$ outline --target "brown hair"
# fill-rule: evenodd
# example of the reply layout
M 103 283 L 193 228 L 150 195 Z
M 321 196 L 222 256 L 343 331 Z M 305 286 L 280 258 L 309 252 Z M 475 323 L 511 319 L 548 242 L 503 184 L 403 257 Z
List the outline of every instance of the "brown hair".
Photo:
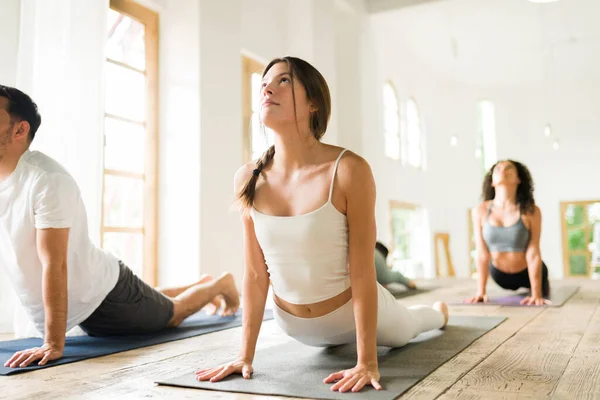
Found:
M 272 60 L 265 69 L 262 75 L 264 77 L 271 67 L 279 63 L 283 62 L 287 63 L 289 72 L 291 76 L 294 107 L 294 113 L 296 116 L 296 104 L 295 93 L 293 84 L 296 78 L 306 91 L 307 99 L 315 106 L 316 110 L 311 113 L 309 122 L 310 130 L 316 140 L 320 140 L 326 131 L 331 112 L 331 100 L 329 88 L 324 78 L 320 72 L 309 63 L 301 59 L 294 57 L 288 56 Z M 242 209 L 246 209 L 252 206 L 254 201 L 256 185 L 258 178 L 261 173 L 271 162 L 275 154 L 275 148 L 273 144 L 258 160 L 252 176 L 238 195 L 238 200 Z
M 521 214 L 528 214 L 533 213 L 535 209 L 534 190 L 534 184 L 529 169 L 522 163 L 512 160 L 504 160 L 513 164 L 516 168 L 519 180 L 521 181 L 517 188 L 516 199 L 517 204 L 519 207 Z M 482 199 L 485 201 L 494 199 L 495 195 L 495 189 L 492 185 L 492 177 L 494 169 L 498 163 L 503 161 L 499 161 L 492 166 L 485 176 L 482 187 Z

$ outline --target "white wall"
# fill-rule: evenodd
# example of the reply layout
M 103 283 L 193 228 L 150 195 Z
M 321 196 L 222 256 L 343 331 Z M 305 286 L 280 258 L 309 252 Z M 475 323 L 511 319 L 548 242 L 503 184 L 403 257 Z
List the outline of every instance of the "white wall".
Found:
M 471 48 L 486 48 L 477 29 L 455 33 L 459 38 L 456 63 L 451 61 L 452 43 L 448 26 L 450 18 L 444 7 L 452 7 L 451 2 L 442 2 L 395 13 L 397 23 L 404 20 L 404 32 L 391 28 L 392 15 L 371 16 L 371 37 L 366 39 L 367 62 L 364 85 L 365 135 L 369 126 L 377 126 L 375 139 L 365 136 L 363 145 L 378 179 L 378 216 L 380 237 L 389 240 L 387 217 L 387 201 L 391 198 L 419 204 L 428 208 L 431 232 L 442 231 L 451 233 L 451 255 L 458 275 L 467 276 L 469 266 L 467 210 L 479 201 L 482 178 L 480 163 L 474 156 L 477 131 L 477 100 L 488 99 L 495 103 L 498 159 L 511 158 L 524 162 L 531 170 L 535 183 L 535 196 L 544 216 L 541 244 L 541 252 L 553 278 L 563 277 L 560 201 L 600 199 L 600 185 L 595 184 L 592 172 L 600 169 L 600 158 L 596 154 L 600 146 L 600 119 L 597 113 L 600 102 L 598 72 L 588 67 L 577 68 L 577 64 L 586 65 L 598 63 L 595 41 L 573 41 L 574 49 L 562 42 L 555 48 L 553 65 L 541 65 L 536 80 L 521 79 L 516 71 L 521 68 L 529 74 L 533 71 L 532 60 L 540 64 L 539 48 L 533 47 L 512 49 L 511 43 L 497 43 L 503 53 L 488 61 L 486 52 L 463 54 Z M 421 173 L 384 157 L 381 115 L 381 84 L 389 78 L 396 87 L 401 101 L 412 95 L 420 107 L 426 135 L 428 169 Z M 542 136 L 545 123 L 551 123 L 555 134 L 560 137 L 560 151 L 552 150 L 552 141 Z M 455 149 L 449 145 L 451 135 L 458 135 L 459 145 Z M 475 16 L 482 12 L 474 3 L 469 3 Z M 502 65 L 509 69 L 510 75 L 501 76 Z M 427 26 L 438 31 L 434 36 L 424 30 Z M 472 23 L 483 31 L 489 27 Z M 544 74 L 550 77 L 549 83 L 545 84 Z M 590 45 L 587 55 L 582 47 Z M 390 47 L 390 39 L 398 40 Z
M 335 111 L 337 119 L 338 144 L 359 154 L 362 154 L 362 132 L 363 114 L 361 97 L 362 89 L 362 69 L 363 49 L 361 41 L 366 22 L 365 12 L 359 5 L 354 8 L 336 1 L 334 27 L 335 25 L 335 56 L 336 78 L 336 91 L 333 95 L 333 101 L 336 106 Z M 371 128 L 364 133 L 369 135 L 373 132 Z
M 423 247 L 430 250 L 424 261 L 424 277 L 434 277 L 433 236 L 436 232 L 450 232 L 450 248 L 452 259 L 457 275 L 467 277 L 469 265 L 467 211 L 478 200 L 480 175 L 479 160 L 474 158 L 477 114 L 476 109 L 477 95 L 468 90 L 438 77 L 412 54 L 409 49 L 397 44 L 391 52 L 388 33 L 377 28 L 377 24 L 371 18 L 369 31 L 364 36 L 365 55 L 364 59 L 363 106 L 365 113 L 363 151 L 373 169 L 377 185 L 377 204 L 378 238 L 391 244 L 391 236 L 389 220 L 389 200 L 395 200 L 420 205 L 427 210 L 429 225 L 428 241 Z M 426 170 L 418 170 L 386 157 L 383 134 L 382 87 L 387 79 L 394 84 L 401 106 L 410 96 L 415 99 L 420 110 L 426 147 Z M 459 137 L 459 147 L 450 147 L 450 138 L 453 134 Z
M 356 37 L 364 9 L 353 15 L 351 10 L 362 2 L 354 0 L 349 7 L 343 0 L 316 1 L 240 0 L 230 2 L 179 0 L 144 0 L 140 2 L 160 14 L 160 56 L 159 118 L 160 134 L 159 175 L 160 194 L 159 203 L 159 284 L 176 285 L 197 279 L 201 273 L 217 274 L 229 269 L 240 279 L 242 270 L 241 231 L 237 213 L 230 208 L 233 202 L 233 175 L 242 162 L 241 95 L 241 52 L 265 61 L 287 54 L 304 58 L 320 70 L 328 81 L 333 97 L 333 115 L 324 141 L 331 143 L 342 142 L 357 151 L 360 147 L 358 69 L 349 69 L 340 61 L 344 59 L 359 60 L 357 49 L 334 31 L 337 20 L 350 40 Z M 97 241 L 100 221 L 100 168 L 103 100 L 102 63 L 105 36 L 104 17 L 109 0 L 96 0 L 89 12 L 75 0 L 59 0 L 51 5 L 39 0 L 22 0 L 24 11 L 22 36 L 18 38 L 17 16 L 1 26 L 4 31 L 12 31 L 14 40 L 3 40 L 2 44 L 18 68 L 3 61 L 1 73 L 35 98 L 44 116 L 44 122 L 33 147 L 54 157 L 71 171 L 80 185 L 88 211 L 91 237 Z M 2 2 L 3 15 L 16 14 L 19 1 Z M 338 136 L 337 121 L 341 114 L 353 115 L 343 119 L 346 133 Z M 337 94 L 337 82 L 355 82 L 340 88 Z M 340 5 L 349 16 L 340 17 Z M 74 102 L 87 106 L 77 108 Z M 46 14 L 53 18 L 38 18 Z M 18 42 L 21 50 L 16 54 Z
M 600 184 L 598 184 L 597 171 L 600 171 L 600 158 L 598 154 L 600 147 L 600 116 L 597 111 L 600 107 L 600 82 L 584 86 L 576 86 L 558 87 L 558 95 L 553 100 L 553 111 L 549 113 L 544 106 L 544 91 L 540 89 L 491 90 L 490 98 L 496 102 L 496 111 L 498 139 L 498 154 L 500 158 L 514 158 L 525 163 L 531 171 L 535 184 L 535 199 L 543 214 L 543 220 L 541 249 L 542 255 L 553 277 L 563 277 L 562 237 L 560 213 L 560 202 L 582 200 L 600 200 Z M 543 136 L 543 128 L 548 121 L 552 124 L 554 134 L 559 138 L 560 148 L 556 152 L 552 147 L 552 140 Z
M 0 36 L 2 39 L 0 42 L 0 52 L 3 56 L 0 65 L 0 84 L 9 85 L 14 85 L 16 81 L 17 59 L 13 55 L 17 54 L 19 40 L 20 14 L 20 0 L 5 0 L 0 5 L 0 12 L 3 17 L 3 22 L 0 26 Z
M 331 89 L 334 103 L 331 123 L 324 140 L 330 143 L 344 142 L 358 149 L 360 141 L 358 126 L 360 119 L 357 103 L 360 97 L 357 70 L 342 71 L 346 66 L 339 63 L 341 56 L 359 60 L 353 46 L 348 45 L 340 52 L 334 51 L 342 39 L 335 34 L 336 8 L 334 1 L 317 1 L 237 0 L 232 2 L 190 1 L 186 6 L 166 0 L 159 9 L 161 13 L 161 166 L 160 229 L 160 286 L 178 284 L 195 279 L 202 273 L 217 275 L 226 270 L 233 272 L 240 283 L 243 269 L 241 227 L 238 214 L 233 208 L 233 175 L 242 164 L 241 53 L 250 55 L 264 62 L 283 55 L 294 55 L 311 62 L 325 77 Z M 339 74 L 355 84 L 341 90 L 342 95 L 354 98 L 338 102 L 341 96 L 336 92 Z M 355 113 L 344 123 L 351 128 L 348 134 L 338 134 L 337 121 L 342 113 Z M 359 36 L 351 30 L 359 28 L 360 16 L 354 16 L 344 29 L 350 38 Z
M 200 127 L 200 12 L 198 2 L 194 0 L 169 0 L 159 8 L 159 58 L 159 207 L 159 282 L 161 286 L 177 286 L 197 280 L 200 274 L 199 264 L 200 260 Z

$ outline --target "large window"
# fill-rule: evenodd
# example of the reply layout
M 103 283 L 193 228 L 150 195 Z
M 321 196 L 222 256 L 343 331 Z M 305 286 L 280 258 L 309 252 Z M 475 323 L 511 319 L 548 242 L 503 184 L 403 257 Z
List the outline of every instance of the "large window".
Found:
M 392 243 L 391 257 L 393 268 L 398 270 L 410 276 L 417 277 L 423 276 L 424 272 L 425 255 L 429 250 L 424 246 L 428 242 L 427 235 L 427 221 L 424 209 L 416 205 L 392 200 L 390 202 L 390 223 Z
M 151 11 L 129 0 L 111 0 L 107 23 L 106 59 L 105 64 L 105 102 L 101 246 L 117 256 L 149 284 L 157 285 L 157 140 L 158 15 Z
M 408 98 L 405 104 L 402 122 L 402 134 L 401 153 L 402 163 L 420 169 L 425 169 L 425 156 L 424 152 L 425 144 L 425 140 L 422 129 L 423 125 L 419 109 L 416 102 L 413 98 Z
M 478 102 L 478 124 L 479 138 L 477 152 L 478 157 L 480 157 L 482 161 L 482 167 L 484 171 L 484 175 L 497 161 L 496 139 L 495 124 L 495 109 L 494 105 L 491 101 L 486 100 Z
M 592 274 L 593 268 L 600 267 L 600 260 L 598 254 L 599 249 L 597 247 L 600 240 L 595 234 L 600 234 L 600 200 L 596 201 L 587 201 L 565 202 L 561 203 L 562 234 L 563 240 L 563 263 L 565 276 L 588 276 Z
M 242 85 L 243 107 L 243 137 L 244 159 L 245 162 L 258 159 L 274 142 L 273 134 L 270 130 L 266 130 L 260 123 L 260 106 L 261 98 L 260 94 L 261 90 L 262 73 L 265 67 L 264 65 L 246 56 L 242 56 Z
M 384 132 L 385 148 L 385 152 L 386 156 L 397 161 L 400 157 L 400 151 L 399 110 L 399 102 L 395 91 L 391 83 L 386 82 L 383 87 Z

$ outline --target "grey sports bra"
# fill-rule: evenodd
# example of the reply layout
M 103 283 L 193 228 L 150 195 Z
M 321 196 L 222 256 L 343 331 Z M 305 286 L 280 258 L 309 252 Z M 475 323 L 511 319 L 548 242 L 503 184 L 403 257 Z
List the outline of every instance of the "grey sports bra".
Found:
M 493 226 L 489 224 L 489 215 L 491 214 L 492 204 L 490 203 L 486 219 L 483 224 L 482 229 L 482 236 L 490 252 L 525 252 L 529 243 L 530 237 L 530 232 L 524 224 L 521 215 L 515 224 L 507 227 L 497 226 Z

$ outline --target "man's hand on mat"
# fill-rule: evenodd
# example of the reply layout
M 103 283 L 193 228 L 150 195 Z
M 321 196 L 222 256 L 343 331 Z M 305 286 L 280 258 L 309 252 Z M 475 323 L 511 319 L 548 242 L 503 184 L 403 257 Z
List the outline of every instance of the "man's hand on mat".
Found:
M 553 303 L 549 300 L 542 297 L 536 296 L 527 296 L 519 303 L 522 305 L 534 305 L 538 306 L 545 305 L 549 305 Z
M 488 302 L 488 298 L 487 294 L 479 294 L 471 298 L 466 299 L 464 302 L 467 303 L 477 303 L 481 302 L 486 303 Z
M 203 369 L 196 372 L 196 379 L 199 381 L 204 381 L 209 380 L 212 382 L 217 382 L 230 375 L 235 373 L 240 374 L 246 379 L 250 379 L 253 372 L 253 368 L 250 362 L 238 359 L 238 360 L 228 364 L 214 368 L 208 369 Z
M 17 352 L 4 364 L 5 367 L 16 368 L 23 368 L 28 366 L 35 361 L 41 360 L 37 365 L 43 366 L 49 361 L 55 360 L 61 358 L 63 354 L 63 348 L 45 343 L 42 347 L 29 349 Z
M 332 391 L 346 392 L 350 390 L 353 392 L 358 392 L 366 385 L 372 385 L 377 390 L 383 389 L 379 383 L 380 375 L 377 366 L 373 367 L 359 364 L 354 368 L 337 372 L 330 375 L 324 380 L 324 383 L 332 383 L 338 381 L 331 388 Z

